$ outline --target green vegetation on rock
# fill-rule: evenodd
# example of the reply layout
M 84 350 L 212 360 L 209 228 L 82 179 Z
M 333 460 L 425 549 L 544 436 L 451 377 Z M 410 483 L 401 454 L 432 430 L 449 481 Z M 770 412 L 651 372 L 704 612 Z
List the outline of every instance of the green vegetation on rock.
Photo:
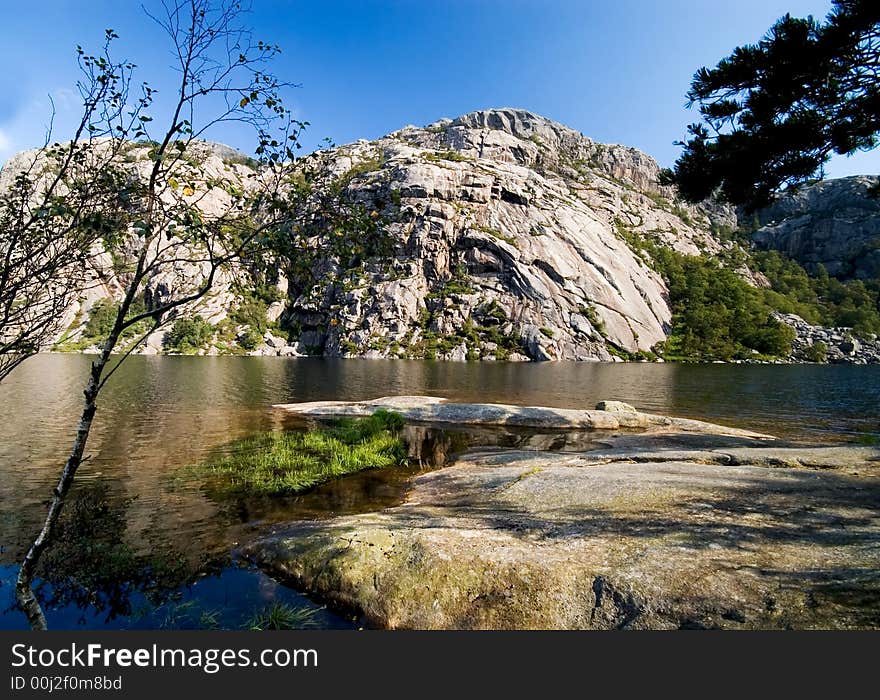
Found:
M 265 301 L 255 295 L 247 294 L 242 300 L 236 309 L 230 313 L 229 317 L 234 323 L 248 326 L 262 334 L 267 328 L 267 320 L 266 315 L 267 307 Z
M 429 294 L 427 298 L 441 299 L 453 294 L 471 294 L 475 292 L 473 285 L 466 269 L 463 265 L 459 265 L 452 273 L 449 279 L 444 282 L 442 287 L 437 291 Z
M 859 280 L 842 281 L 828 275 L 824 267 L 819 266 L 816 275 L 811 276 L 796 262 L 775 251 L 755 252 L 752 256 L 756 269 L 766 275 L 773 288 L 764 292 L 768 302 L 782 312 L 797 314 L 810 323 L 836 327 L 851 327 L 857 334 L 880 333 L 880 280 L 863 281 Z
M 253 170 L 257 170 L 260 165 L 259 161 L 254 158 L 241 153 L 240 155 L 230 156 L 223 158 L 223 163 L 228 166 L 239 165 L 245 166 Z
M 173 351 L 185 354 L 192 354 L 205 347 L 212 338 L 215 331 L 215 327 L 197 315 L 193 317 L 177 319 L 172 326 L 165 339 L 166 346 Z
M 688 256 L 656 243 L 618 225 L 618 233 L 666 280 L 673 317 L 669 339 L 653 348 L 660 354 L 670 359 L 697 360 L 719 359 L 723 360 L 786 356 L 790 353 L 794 330 L 774 319 L 772 315 L 776 309 L 765 297 L 764 293 L 747 282 L 731 268 L 723 266 L 718 259 L 704 255 Z
M 339 177 L 333 184 L 334 191 L 338 194 L 342 193 L 355 179 L 363 175 L 379 171 L 385 163 L 385 155 L 381 151 L 369 157 L 361 160 L 355 164 Z
M 118 309 L 118 305 L 108 299 L 100 299 L 93 304 L 90 310 L 89 318 L 84 327 L 84 336 L 90 338 L 98 338 L 105 337 L 112 330 L 116 317 Z
M 822 364 L 827 361 L 827 344 L 821 341 L 817 341 L 807 347 L 802 353 L 804 358 L 808 361 Z
M 452 333 L 438 335 L 436 330 L 438 317 L 444 312 L 445 307 L 433 300 L 442 301 L 448 292 L 449 282 L 446 287 L 440 294 L 429 295 L 429 307 L 423 310 L 417 322 L 419 329 L 418 339 L 413 343 L 411 333 L 402 341 L 406 357 L 417 359 L 435 359 L 439 356 L 449 355 L 454 349 L 464 345 L 466 350 L 465 357 L 468 361 L 475 361 L 491 354 L 498 361 L 506 361 L 513 352 L 527 354 L 522 338 L 514 332 L 505 332 L 504 326 L 509 322 L 506 313 L 495 299 L 475 309 L 474 313 L 466 318 L 460 327 Z M 490 351 L 484 347 L 484 343 L 493 343 L 496 347 Z
M 497 229 L 484 225 L 480 225 L 475 227 L 476 230 L 483 232 L 514 247 L 517 247 L 516 238 L 512 236 L 505 234 Z
M 673 331 L 667 343 L 667 350 L 687 358 L 748 359 L 757 354 L 771 357 L 789 355 L 795 331 L 771 317 L 774 309 L 767 301 L 761 291 L 751 286 L 734 271 L 705 256 L 688 257 L 663 248 L 655 258 L 668 285 L 673 313 Z
M 187 471 L 207 478 L 209 489 L 225 493 L 256 495 L 290 494 L 302 492 L 329 480 L 368 469 L 385 468 L 405 464 L 407 455 L 404 441 L 400 434 L 404 419 L 398 414 L 387 411 L 379 411 L 370 417 L 338 420 L 329 427 L 305 432 L 271 432 L 237 441 L 228 446 L 214 458 Z
M 319 626 L 316 619 L 317 613 L 316 608 L 296 607 L 276 601 L 255 612 L 247 624 L 247 628 L 252 631 L 275 630 L 288 630 L 312 628 Z
M 73 341 L 69 337 L 81 322 L 81 314 L 77 315 L 67 332 L 63 335 L 55 345 L 53 349 L 63 352 L 78 352 L 94 346 L 102 345 L 113 328 L 119 308 L 119 304 L 109 299 L 99 299 L 93 303 L 88 312 L 88 317 L 83 327 L 82 337 Z M 150 321 L 143 320 L 127 328 L 122 332 L 120 344 L 123 348 L 150 330 Z M 138 298 L 130 306 L 129 317 L 142 313 L 146 308 L 142 299 Z

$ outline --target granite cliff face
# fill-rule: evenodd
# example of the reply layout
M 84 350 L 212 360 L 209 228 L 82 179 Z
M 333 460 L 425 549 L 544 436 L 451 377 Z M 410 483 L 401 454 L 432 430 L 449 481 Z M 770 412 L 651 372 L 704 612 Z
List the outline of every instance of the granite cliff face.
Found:
M 824 266 L 830 275 L 845 278 L 872 279 L 880 276 L 880 198 L 871 195 L 871 190 L 878 187 L 880 177 L 862 175 L 818 182 L 781 197 L 772 205 L 758 213 L 757 226 L 753 239 L 758 247 L 779 250 L 814 272 L 819 264 Z
M 502 109 L 476 112 L 421 128 L 407 127 L 374 142 L 361 142 L 314 155 L 345 184 L 339 196 L 362 205 L 378 221 L 391 253 L 386 258 L 367 261 L 357 271 L 346 266 L 345 255 L 326 255 L 311 266 L 323 271 L 317 282 L 288 274 L 290 303 L 281 319 L 298 332 L 297 350 L 330 355 L 381 357 L 439 357 L 454 359 L 610 360 L 617 349 L 635 353 L 665 339 L 671 317 L 664 282 L 626 242 L 632 232 L 651 237 L 688 254 L 720 249 L 709 228 L 733 222 L 730 211 L 689 206 L 677 201 L 672 190 L 658 184 L 659 167 L 652 159 L 635 149 L 599 144 L 564 126 L 523 110 Z M 318 235 L 309 243 L 315 250 L 328 250 L 327 236 Z
M 84 257 L 85 269 L 77 270 L 78 296 L 67 309 L 62 320 L 63 330 L 56 339 L 63 350 L 95 350 L 86 334 L 89 319 L 103 302 L 117 303 L 122 297 L 141 244 L 137 231 L 130 227 L 118 235 L 104 236 L 94 241 L 89 255 Z M 164 202 L 178 201 L 209 216 L 220 215 L 231 207 L 233 188 L 249 188 L 258 174 L 255 161 L 224 144 L 196 141 L 173 172 L 182 182 L 192 184 L 192 189 L 169 187 L 160 195 Z M 173 295 L 186 295 L 207 275 L 209 264 L 203 249 L 193 244 L 174 248 L 175 232 L 166 229 L 157 239 L 155 253 L 157 259 L 163 256 L 161 250 L 176 250 L 184 255 L 165 255 L 169 262 L 156 267 L 156 272 L 147 279 L 142 302 L 159 301 Z M 183 313 L 196 313 L 212 323 L 224 320 L 241 301 L 241 294 L 234 290 L 243 270 L 223 268 L 217 272 L 211 294 L 204 298 L 195 309 L 186 309 Z M 12 156 L 0 170 L 0 191 L 9 188 L 19 173 L 29 171 L 36 182 L 51 179 L 55 163 L 43 151 L 31 150 Z M 147 182 L 152 164 L 152 144 L 144 142 L 125 143 L 115 158 L 118 168 L 132 182 Z M 89 159 L 101 163 L 108 155 L 109 141 L 97 139 L 81 152 L 86 164 L 77 166 L 88 172 Z M 139 351 L 146 354 L 156 354 L 164 350 L 165 329 L 150 336 Z
M 299 190 L 303 216 L 280 236 L 285 245 L 220 276 L 211 295 L 187 313 L 197 313 L 217 329 L 199 353 L 246 352 L 265 355 L 513 360 L 614 360 L 647 351 L 668 337 L 671 316 L 666 285 L 637 241 L 651 241 L 690 255 L 720 253 L 737 245 L 718 232 L 753 226 L 756 245 L 781 250 L 810 268 L 822 263 L 833 276 L 874 278 L 880 270 L 880 201 L 867 196 L 878 178 L 856 177 L 818 183 L 785 196 L 749 222 L 738 222 L 732 209 L 709 202 L 694 206 L 677 199 L 673 188 L 661 185 L 658 163 L 634 148 L 598 143 L 567 127 L 524 110 L 494 108 L 420 127 L 408 126 L 375 141 L 362 141 L 317 152 L 302 159 L 290 188 Z M 203 178 L 194 206 L 204 209 L 222 208 L 230 187 L 244 187 L 256 174 L 253 161 L 226 146 L 204 143 L 194 150 Z M 94 252 L 93 273 L 78 303 L 68 311 L 64 340 L 82 343 L 85 327 L 96 302 L 120 296 L 119 273 L 130 253 L 124 244 Z M 150 294 L 171 294 L 200 271 L 183 266 L 164 271 L 150 283 Z M 148 145 L 131 144 L 125 159 L 133 177 L 142 177 L 149 164 Z M 143 352 L 169 351 L 165 330 L 151 336 Z M 0 184 L 16 170 L 14 158 L 0 171 Z M 739 272 L 754 285 L 767 283 L 744 267 Z M 249 288 L 259 288 L 262 295 L 257 305 Z

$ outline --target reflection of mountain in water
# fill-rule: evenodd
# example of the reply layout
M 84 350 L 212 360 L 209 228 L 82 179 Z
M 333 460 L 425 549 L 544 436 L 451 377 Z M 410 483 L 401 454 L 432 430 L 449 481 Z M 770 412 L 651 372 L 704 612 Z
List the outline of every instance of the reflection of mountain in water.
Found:
M 548 431 L 500 426 L 472 426 L 456 428 L 425 425 L 406 425 L 403 435 L 409 446 L 410 460 L 415 460 L 420 466 L 441 467 L 457 454 L 469 449 L 481 448 L 485 449 L 496 448 L 543 451 L 583 451 L 593 448 L 602 435 L 601 431 Z
M 117 594 L 144 584 L 151 576 L 169 581 L 180 557 L 186 558 L 183 579 L 200 574 L 208 560 L 228 562 L 230 550 L 261 528 L 300 518 L 321 518 L 387 508 L 405 501 L 411 477 L 451 460 L 459 450 L 500 448 L 575 451 L 589 448 L 595 433 L 544 433 L 498 428 L 456 430 L 425 425 L 407 427 L 411 461 L 406 468 L 363 472 L 294 498 L 215 501 L 206 496 L 199 483 L 180 483 L 172 478 L 181 468 L 197 463 L 226 442 L 265 430 L 283 428 L 268 407 L 274 403 L 317 400 L 361 400 L 388 394 L 442 395 L 450 400 L 582 408 L 613 397 L 648 411 L 710 420 L 798 439 L 876 439 L 880 380 L 880 366 L 854 367 L 548 363 L 538 364 L 452 363 L 266 358 L 132 357 L 113 378 L 103 396 L 88 452 L 93 457 L 81 468 L 73 493 L 95 509 L 91 528 L 126 548 L 104 547 L 100 564 L 80 550 L 69 562 L 57 561 L 52 576 L 73 586 L 109 586 L 112 590 L 90 594 L 112 602 Z M 41 355 L 26 362 L 0 386 L 0 405 L 8 408 L 0 427 L 0 609 L 11 590 L 11 572 L 45 518 L 46 500 L 56 482 L 76 425 L 89 358 L 85 356 Z M 76 561 L 106 567 L 86 580 L 76 575 Z M 167 556 L 161 577 L 153 558 Z M 207 576 L 196 585 L 227 585 Z M 72 600 L 81 594 L 73 588 L 67 595 Z
M 109 621 L 134 614 L 133 597 L 150 606 L 162 605 L 177 589 L 191 581 L 195 572 L 205 573 L 209 568 L 204 560 L 194 567 L 168 542 L 162 542 L 145 553 L 132 547 L 125 537 L 128 520 L 128 509 L 133 499 L 113 497 L 107 485 L 99 481 L 89 481 L 83 483 L 72 495 L 62 514 L 53 544 L 42 557 L 37 574 L 39 582 L 36 592 L 44 608 L 51 610 L 71 606 Z

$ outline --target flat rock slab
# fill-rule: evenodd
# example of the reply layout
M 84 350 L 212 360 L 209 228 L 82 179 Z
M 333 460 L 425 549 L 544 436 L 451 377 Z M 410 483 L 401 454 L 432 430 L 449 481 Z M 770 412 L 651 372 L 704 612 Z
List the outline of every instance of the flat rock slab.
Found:
M 660 433 L 616 434 L 604 436 L 593 441 L 599 446 L 587 453 L 597 461 L 689 461 L 715 464 L 818 469 L 830 469 L 855 473 L 870 473 L 872 469 L 880 471 L 880 450 L 875 447 L 855 445 L 831 445 L 787 444 L 780 442 L 760 442 L 742 437 L 670 432 Z
M 274 405 L 275 409 L 298 415 L 316 418 L 350 417 L 367 416 L 381 409 L 392 410 L 401 414 L 406 420 L 427 423 L 467 425 L 496 425 L 551 429 L 578 429 L 601 430 L 635 429 L 672 430 L 766 439 L 771 436 L 694 420 L 633 411 L 611 410 L 585 410 L 483 403 L 453 403 L 439 397 L 423 396 L 391 396 L 360 402 L 327 401 Z M 619 402 L 601 402 L 614 405 Z
M 852 456 L 847 465 L 863 470 L 859 475 L 831 469 L 772 469 L 752 464 L 703 463 L 689 459 L 623 460 L 600 452 L 573 454 L 485 451 L 465 456 L 453 466 L 416 477 L 406 504 L 380 512 L 316 522 L 293 523 L 246 547 L 244 553 L 269 570 L 296 583 L 302 590 L 363 613 L 369 624 L 389 628 L 768 628 L 880 628 L 880 483 L 875 450 Z

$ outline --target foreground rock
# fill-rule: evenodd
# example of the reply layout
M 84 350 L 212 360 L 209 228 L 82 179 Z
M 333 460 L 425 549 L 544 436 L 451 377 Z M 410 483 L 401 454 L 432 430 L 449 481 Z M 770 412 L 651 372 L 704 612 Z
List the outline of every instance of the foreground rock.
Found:
M 407 420 L 430 423 L 465 425 L 490 425 L 524 427 L 528 428 L 609 430 L 628 429 L 670 429 L 721 435 L 733 435 L 758 439 L 771 437 L 759 433 L 688 419 L 638 412 L 632 407 L 617 401 L 604 401 L 597 404 L 605 410 L 583 410 L 497 404 L 452 403 L 440 397 L 422 396 L 391 396 L 360 402 L 326 401 L 274 405 L 275 409 L 297 415 L 315 418 L 351 417 L 367 416 L 381 409 L 397 411 Z
M 246 556 L 307 592 L 363 614 L 369 625 L 392 628 L 848 628 L 880 628 L 880 449 L 865 447 L 803 447 L 738 435 L 663 429 L 637 433 L 597 434 L 593 450 L 575 453 L 475 449 L 449 467 L 415 477 L 407 503 L 375 513 L 291 524 L 244 548 Z

